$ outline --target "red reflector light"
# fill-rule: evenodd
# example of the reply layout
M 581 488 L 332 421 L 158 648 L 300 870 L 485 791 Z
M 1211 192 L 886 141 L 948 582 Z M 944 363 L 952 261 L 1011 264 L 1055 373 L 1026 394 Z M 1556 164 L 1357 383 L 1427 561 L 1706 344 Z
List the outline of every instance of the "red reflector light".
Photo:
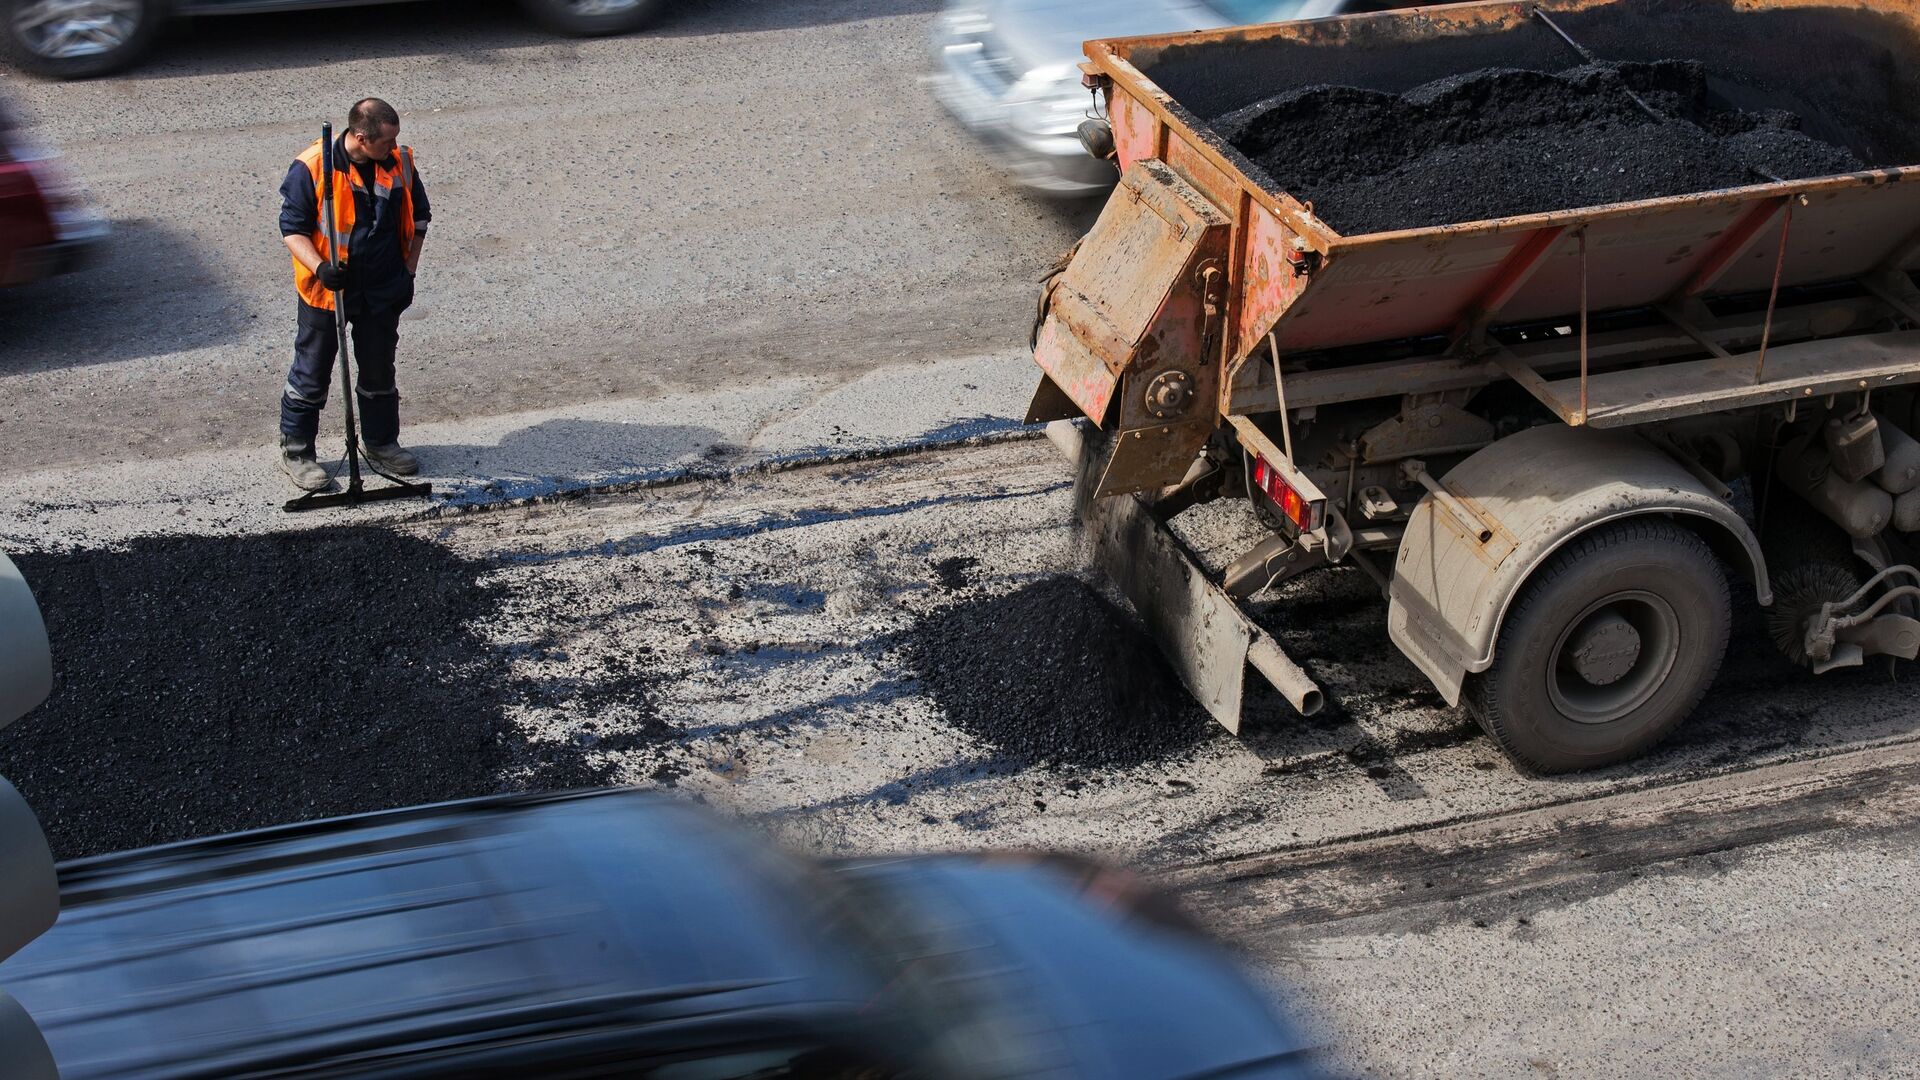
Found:
M 1303 531 L 1312 532 L 1321 528 L 1324 522 L 1324 502 L 1307 500 L 1283 479 L 1280 471 L 1256 454 L 1254 461 L 1253 483 L 1276 504 L 1286 517 Z

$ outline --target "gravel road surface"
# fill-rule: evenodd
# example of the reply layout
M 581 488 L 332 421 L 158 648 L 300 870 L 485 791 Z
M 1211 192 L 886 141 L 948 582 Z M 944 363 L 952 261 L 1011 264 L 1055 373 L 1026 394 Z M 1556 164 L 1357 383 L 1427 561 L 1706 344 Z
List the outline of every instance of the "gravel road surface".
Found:
M 1673 1073 L 1728 1074 L 1760 1062 L 1894 1061 L 1909 1046 L 1887 1017 L 1916 1002 L 1903 919 L 1884 898 L 1915 876 L 1906 774 L 1856 778 L 1913 756 L 1920 737 L 1908 687 L 1877 668 L 1815 680 L 1783 665 L 1751 621 L 1700 713 L 1667 748 L 1633 764 L 1570 778 L 1521 777 L 1385 643 L 1382 608 L 1359 573 L 1304 578 L 1255 608 L 1328 690 L 1331 708 L 1309 723 L 1271 694 L 1255 695 L 1242 737 L 1147 738 L 1137 752 L 1066 761 L 1044 740 L 1025 746 L 949 711 L 926 671 L 929 644 L 970 642 L 942 628 L 962 609 L 1020 617 L 1022 590 L 1055 589 L 1084 564 L 1063 465 L 1044 441 L 1013 441 L 468 511 L 429 508 L 387 526 L 395 553 L 428 546 L 444 580 L 426 591 L 365 566 L 370 540 L 329 523 L 292 535 L 242 527 L 232 538 L 89 543 L 79 530 L 21 560 L 48 600 L 62 672 L 53 703 L 0 735 L 0 770 L 60 815 L 54 834 L 67 852 L 413 798 L 422 784 L 446 795 L 544 783 L 538 772 L 667 787 L 743 816 L 798 847 L 834 854 L 1043 846 L 1088 852 L 1171 874 L 1204 917 L 1248 940 L 1262 966 L 1320 1025 L 1341 1068 L 1387 1075 L 1593 1073 L 1656 1044 Z M 427 631 L 464 605 L 393 701 L 314 710 L 317 724 L 349 726 L 315 746 L 293 724 L 239 715 L 280 681 L 235 682 L 260 653 L 259 630 L 212 590 L 153 587 L 137 610 L 172 613 L 170 634 L 90 633 L 113 590 L 221 568 L 255 583 L 295 550 L 301 571 L 378 585 L 382 611 L 411 610 Z M 991 625 L 1033 651 L 1020 670 L 1076 677 L 1086 644 Z M 1215 558 L 1244 536 L 1238 508 L 1215 504 L 1180 519 L 1188 538 Z M 384 751 L 478 734 L 496 738 L 412 771 Z M 351 669 L 316 663 L 310 686 L 321 703 L 358 689 Z M 1759 962 L 1771 981 L 1744 982 L 1735 998 L 1711 994 L 1719 968 Z M 377 618 L 364 628 L 375 646 L 408 638 Z M 1809 1020 L 1801 993 L 1817 991 L 1838 1005 Z M 1595 997 L 1616 1003 L 1567 1021 L 1556 1017 Z M 1665 942 L 1671 963 L 1622 943 Z M 442 672 L 457 679 L 452 707 L 436 688 Z M 238 777 L 254 798 L 215 797 Z
M 1912 1076 L 1920 1041 L 1908 1019 L 1920 977 L 1919 922 L 1906 898 L 1920 880 L 1917 744 L 1905 740 L 1852 751 L 1250 860 L 1228 860 L 1179 872 L 1188 904 L 1262 957 L 1279 985 L 1305 988 L 1296 996 L 1341 1065 L 1355 1073 L 1389 1076 Z
M 272 439 L 293 333 L 291 270 L 277 231 L 278 186 L 291 160 L 358 97 L 374 93 L 396 104 L 430 190 L 435 216 L 415 302 L 402 326 L 400 378 L 408 424 L 815 377 L 848 380 L 874 368 L 1011 348 L 1024 341 L 1037 276 L 1089 223 L 1095 206 L 1044 202 L 1015 192 L 920 84 L 931 69 L 929 33 L 936 0 L 687 0 L 655 33 L 593 41 L 557 39 L 532 26 L 510 3 L 442 1 L 365 10 L 204 19 L 171 32 L 150 61 L 121 77 L 61 85 L 0 73 L 0 90 L 58 147 L 116 225 L 102 264 L 78 275 L 0 292 L 0 474 L 53 465 L 137 460 L 203 449 L 250 450 Z

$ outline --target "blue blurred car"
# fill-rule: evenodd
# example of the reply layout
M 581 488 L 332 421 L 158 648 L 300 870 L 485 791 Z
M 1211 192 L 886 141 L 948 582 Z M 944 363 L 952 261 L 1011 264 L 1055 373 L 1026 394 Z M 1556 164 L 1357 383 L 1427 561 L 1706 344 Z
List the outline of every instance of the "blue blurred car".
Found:
M 1309 1075 L 1302 1045 L 1261 994 L 1217 948 L 1153 897 L 1088 864 L 1063 859 L 937 856 L 822 864 L 792 859 L 685 805 L 618 789 L 582 794 L 497 798 L 303 824 L 63 863 L 63 910 L 55 927 L 0 966 L 0 982 L 38 1022 L 65 1080 L 112 1077 L 647 1077 L 659 1080 L 795 1077 L 1287 1077 Z

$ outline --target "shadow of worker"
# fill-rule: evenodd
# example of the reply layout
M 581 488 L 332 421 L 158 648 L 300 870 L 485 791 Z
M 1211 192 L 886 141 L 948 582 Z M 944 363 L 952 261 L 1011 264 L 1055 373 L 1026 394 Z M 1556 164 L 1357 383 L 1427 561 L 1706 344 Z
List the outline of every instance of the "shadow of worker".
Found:
M 734 453 L 716 429 L 695 425 L 631 423 L 556 417 L 512 432 L 495 444 L 470 443 L 436 444 L 425 442 L 409 446 L 422 461 L 422 476 L 434 479 L 455 503 L 537 497 L 571 489 L 600 485 L 645 482 L 708 466 L 720 469 Z

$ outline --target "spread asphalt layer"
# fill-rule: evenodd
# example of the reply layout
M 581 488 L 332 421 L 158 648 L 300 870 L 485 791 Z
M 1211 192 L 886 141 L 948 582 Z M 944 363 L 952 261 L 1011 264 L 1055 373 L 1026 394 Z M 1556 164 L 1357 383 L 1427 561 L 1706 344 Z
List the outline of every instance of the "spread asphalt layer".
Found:
M 1270 174 L 1282 190 L 1313 204 L 1316 215 L 1343 234 L 1382 232 L 1687 194 L 1765 182 L 1764 172 L 1790 179 L 1854 172 L 1866 167 L 1848 151 L 1801 134 L 1801 118 L 1786 112 L 1749 113 L 1713 105 L 1704 68 L 1696 63 L 1666 62 L 1651 64 L 1595 64 L 1553 74 L 1493 68 L 1446 78 L 1398 95 L 1350 87 L 1318 86 L 1291 91 L 1213 120 L 1213 127 Z M 1665 118 L 1656 120 L 1634 102 L 1635 93 Z
M 556 680 L 505 674 L 512 656 L 491 654 L 475 632 L 507 598 L 481 581 L 487 566 L 415 536 L 380 528 L 350 527 L 245 537 L 186 536 L 142 539 L 122 549 L 23 554 L 15 560 L 43 606 L 59 675 L 55 692 L 35 714 L 0 733 L 0 766 L 42 816 L 57 857 L 68 858 L 284 822 L 509 791 L 595 786 L 612 778 L 585 754 L 597 746 L 641 753 L 667 733 L 652 714 L 645 647 L 594 656 L 590 671 Z M 531 706 L 581 718 L 575 730 L 547 741 L 528 738 L 509 721 L 512 711 Z M 519 647 L 528 671 L 552 659 L 547 646 L 533 640 Z

